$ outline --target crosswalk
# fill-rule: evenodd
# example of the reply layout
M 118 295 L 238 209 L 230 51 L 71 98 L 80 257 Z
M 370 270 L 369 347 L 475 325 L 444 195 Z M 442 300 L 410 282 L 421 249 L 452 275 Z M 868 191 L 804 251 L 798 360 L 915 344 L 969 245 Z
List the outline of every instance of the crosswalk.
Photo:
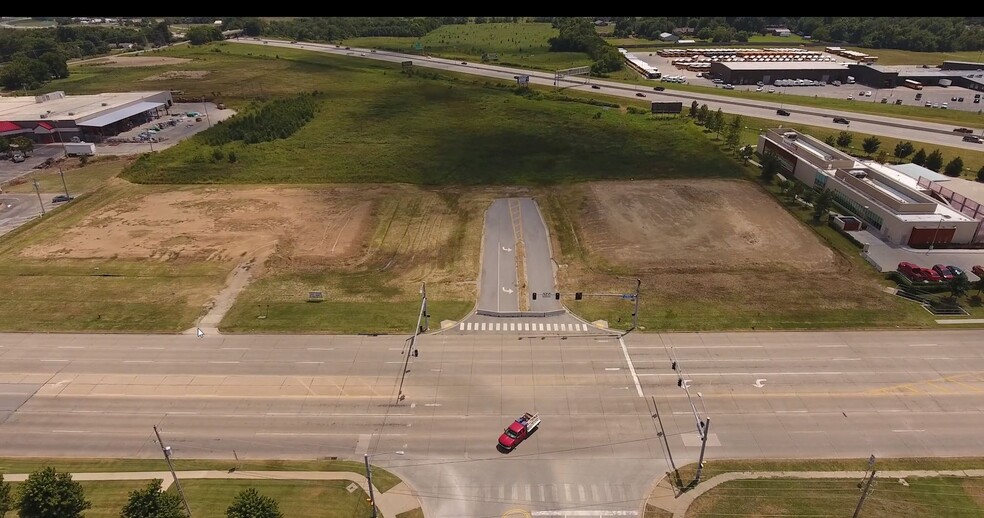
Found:
M 562 483 L 558 484 L 513 484 L 478 487 L 457 487 L 456 497 L 515 506 L 527 506 L 537 510 L 530 512 L 534 516 L 587 517 L 638 516 L 638 511 L 634 510 L 647 493 L 647 487 L 633 485 L 593 484 Z M 589 509 L 596 506 L 602 509 Z
M 533 322 L 461 322 L 454 328 L 459 331 L 470 332 L 582 332 L 595 331 L 597 328 L 585 323 L 555 323 Z

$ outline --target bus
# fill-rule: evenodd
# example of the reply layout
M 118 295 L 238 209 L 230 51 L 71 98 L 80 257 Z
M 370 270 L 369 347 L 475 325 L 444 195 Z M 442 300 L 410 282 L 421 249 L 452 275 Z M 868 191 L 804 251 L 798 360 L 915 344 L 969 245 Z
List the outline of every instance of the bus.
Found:
M 903 84 L 904 86 L 917 90 L 919 90 L 923 89 L 923 85 L 919 82 L 911 79 L 906 79 Z

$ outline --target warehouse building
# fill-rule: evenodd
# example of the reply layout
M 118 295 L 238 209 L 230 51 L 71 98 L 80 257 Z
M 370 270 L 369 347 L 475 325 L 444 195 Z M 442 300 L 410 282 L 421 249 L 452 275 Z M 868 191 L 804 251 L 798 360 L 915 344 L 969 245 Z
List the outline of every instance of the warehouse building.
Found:
M 916 247 L 970 244 L 980 237 L 981 221 L 953 208 L 952 204 L 938 197 L 930 190 L 922 187 L 908 175 L 881 164 L 861 162 L 822 141 L 789 129 L 770 129 L 759 135 L 757 150 L 760 154 L 773 153 L 778 157 L 783 173 L 818 191 L 830 190 L 838 207 L 849 212 L 868 224 L 869 231 L 880 236 L 886 243 Z
M 0 137 L 26 137 L 40 144 L 71 142 L 74 137 L 85 142 L 100 142 L 109 137 L 115 136 L 131 128 L 169 114 L 169 110 L 174 102 L 170 91 L 132 92 L 69 96 L 60 91 L 34 96 L 0 97 Z
M 850 74 L 847 65 L 829 61 L 801 61 L 757 62 L 743 61 L 741 62 L 717 62 L 711 63 L 710 74 L 714 77 L 720 78 L 726 82 L 734 85 L 749 84 L 754 84 L 760 81 L 766 84 L 773 84 L 776 79 L 806 79 L 820 81 L 831 82 L 836 80 L 845 81 Z

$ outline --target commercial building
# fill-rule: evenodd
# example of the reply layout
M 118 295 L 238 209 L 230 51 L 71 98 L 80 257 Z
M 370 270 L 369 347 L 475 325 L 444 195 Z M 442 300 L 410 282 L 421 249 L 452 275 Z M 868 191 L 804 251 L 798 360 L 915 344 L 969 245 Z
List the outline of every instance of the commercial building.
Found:
M 868 229 L 890 244 L 920 247 L 947 245 L 967 245 L 981 241 L 981 221 L 954 208 L 951 203 L 933 193 L 908 174 L 874 162 L 862 162 L 819 140 L 793 130 L 781 129 L 768 129 L 758 137 L 757 151 L 762 154 L 773 152 L 779 159 L 783 173 L 818 191 L 830 190 L 837 205 L 868 224 Z M 980 213 L 979 205 L 972 210 Z
M 830 61 L 767 61 L 761 62 L 749 61 L 739 62 L 712 62 L 710 68 L 710 74 L 734 85 L 747 84 L 754 84 L 760 81 L 766 84 L 773 84 L 776 79 L 806 79 L 818 81 L 832 82 L 836 80 L 845 81 L 850 74 L 847 65 Z
M 69 142 L 74 138 L 87 142 L 100 142 L 136 126 L 168 114 L 174 102 L 170 91 L 132 92 L 69 96 L 60 91 L 35 96 L 0 97 L 0 137 L 26 137 L 39 144 Z

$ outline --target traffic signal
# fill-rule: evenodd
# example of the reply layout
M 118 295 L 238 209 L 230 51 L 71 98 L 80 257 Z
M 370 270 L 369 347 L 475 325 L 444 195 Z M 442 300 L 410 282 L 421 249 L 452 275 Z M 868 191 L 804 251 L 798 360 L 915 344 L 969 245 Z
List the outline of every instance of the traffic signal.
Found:
M 560 300 L 560 293 L 558 292 L 556 293 L 555 294 L 555 300 Z
M 532 299 L 535 300 L 537 299 L 537 295 L 534 291 L 532 294 Z
M 671 365 L 672 370 L 676 371 L 677 367 L 677 362 L 675 361 L 673 361 Z
M 683 382 L 682 378 L 678 378 L 678 387 L 682 387 L 683 386 Z
M 582 292 L 576 292 L 575 295 L 575 300 L 582 300 L 582 296 L 583 296 Z

